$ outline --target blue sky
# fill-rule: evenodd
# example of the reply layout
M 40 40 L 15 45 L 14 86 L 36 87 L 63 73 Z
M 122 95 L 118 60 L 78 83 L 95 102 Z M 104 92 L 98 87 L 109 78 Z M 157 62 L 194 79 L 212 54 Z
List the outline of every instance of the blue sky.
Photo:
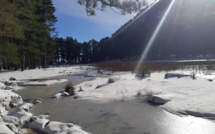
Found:
M 96 15 L 94 16 L 87 16 L 86 12 L 85 11 L 85 7 L 78 4 L 77 5 L 77 0 L 53 0 L 54 5 L 56 8 L 56 12 L 55 14 L 58 19 L 58 21 L 55 25 L 56 29 L 57 27 L 58 35 L 59 37 L 63 37 L 70 36 L 77 39 L 77 40 L 81 42 L 86 41 L 90 41 L 88 40 L 94 39 L 99 41 L 102 38 L 109 36 L 109 37 L 122 25 L 132 18 L 136 14 L 128 15 L 119 15 L 115 13 L 109 8 L 107 7 L 104 12 L 97 10 L 96 11 Z
M 55 14 L 58 20 L 59 21 L 55 24 L 56 30 L 58 33 L 58 37 L 62 37 L 64 38 L 68 36 L 70 36 L 76 39 L 81 42 L 88 41 L 92 39 L 94 39 L 98 41 L 102 38 L 109 36 L 109 37 L 126 22 L 131 19 L 135 16 L 135 14 L 123 15 L 121 15 L 117 14 L 107 7 L 104 12 L 98 10 L 98 12 L 96 9 L 96 15 L 94 16 L 87 16 L 85 11 L 85 7 L 78 4 L 77 5 L 77 0 L 53 0 L 54 6 L 56 7 L 56 11 Z

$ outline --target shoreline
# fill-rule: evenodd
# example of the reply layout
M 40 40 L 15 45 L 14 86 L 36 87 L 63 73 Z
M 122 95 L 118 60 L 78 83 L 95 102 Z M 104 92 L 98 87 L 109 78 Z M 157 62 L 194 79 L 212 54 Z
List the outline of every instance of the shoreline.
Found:
M 136 100 L 137 95 L 145 97 L 148 93 L 152 95 L 152 100 L 163 101 L 168 100 L 164 104 L 160 106 L 155 106 L 158 108 L 165 111 L 170 114 L 174 114 L 180 118 L 189 117 L 189 115 L 194 116 L 193 118 L 198 117 L 205 118 L 214 124 L 213 117 L 215 116 L 212 114 L 207 114 L 210 112 L 204 112 L 208 110 L 213 111 L 213 107 L 208 107 L 206 104 L 212 103 L 213 92 L 212 88 L 213 86 L 213 82 L 207 80 L 209 76 L 212 80 L 215 75 L 209 75 L 197 74 L 197 78 L 194 80 L 190 78 L 189 71 L 184 72 L 179 70 L 169 74 L 170 78 L 164 79 L 165 72 L 155 72 L 150 75 L 152 76 L 142 79 L 137 79 L 133 73 L 128 72 L 122 73 L 118 73 L 110 74 L 107 72 L 98 73 L 95 69 L 86 67 L 86 69 L 75 69 L 77 72 L 70 73 L 72 72 L 67 68 L 64 70 L 65 68 L 56 69 L 54 72 L 62 75 L 54 76 L 50 76 L 60 79 L 68 77 L 69 81 L 73 83 L 76 89 L 82 88 L 82 92 L 76 92 L 76 96 L 79 100 L 75 100 L 78 105 L 74 107 L 79 107 L 78 104 L 79 103 L 83 105 L 88 104 L 92 106 L 99 105 L 114 105 L 120 103 L 129 103 Z M 33 99 L 44 98 L 43 102 L 35 105 L 32 110 L 40 107 L 45 110 L 39 114 L 33 114 L 40 115 L 46 113 L 53 110 L 47 110 L 41 107 L 43 105 L 46 109 L 45 105 L 49 106 L 51 103 L 58 104 L 55 108 L 62 105 L 64 110 L 56 110 L 59 112 L 67 111 L 71 104 L 69 103 L 73 97 L 65 97 L 57 99 L 52 99 L 46 100 L 56 93 L 63 90 L 63 83 L 57 83 L 59 84 L 50 85 L 46 87 L 31 87 L 21 96 L 26 96 Z M 44 123 L 44 118 L 34 118 L 33 122 L 34 121 Z M 29 92 L 31 89 L 34 93 L 35 97 L 31 97 Z M 112 83 L 107 83 L 111 77 L 115 81 Z M 52 71 L 53 67 L 52 69 L 46 71 L 46 73 Z M 16 92 L 24 92 L 26 91 L 20 90 Z M 199 105 L 202 108 L 198 110 Z M 66 116 L 62 114 L 58 114 L 59 117 L 61 115 Z M 194 112 L 196 108 L 198 112 Z M 71 67 L 71 70 L 74 70 L 74 68 Z M 22 74 L 21 78 L 22 77 L 26 74 Z M 29 99 L 24 97 L 24 100 Z M 45 96 L 43 98 L 41 95 L 41 94 Z M 180 78 L 176 77 L 180 76 Z M 84 115 L 88 113 L 82 114 Z

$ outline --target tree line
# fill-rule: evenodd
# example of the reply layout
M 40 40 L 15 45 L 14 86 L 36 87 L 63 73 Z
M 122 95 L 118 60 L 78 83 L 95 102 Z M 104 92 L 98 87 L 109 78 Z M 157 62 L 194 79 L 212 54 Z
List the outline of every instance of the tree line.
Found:
M 57 37 L 54 25 L 57 21 L 55 14 L 54 16 L 55 8 L 53 5 L 52 0 L 38 0 L 34 1 L 30 0 L 1 0 L 0 3 L 0 69 L 11 69 L 15 70 L 19 69 L 23 70 L 28 69 L 33 69 L 37 67 L 45 68 L 52 64 L 69 64 L 90 63 L 102 61 L 110 59 L 110 54 L 113 48 L 109 46 L 109 37 L 105 37 L 99 41 L 93 39 L 87 42 L 81 43 L 71 37 L 61 38 Z
M 72 64 L 89 63 L 93 63 L 106 60 L 107 58 L 108 60 L 107 54 L 108 56 L 108 50 L 110 50 L 108 46 L 109 44 L 109 37 L 106 37 L 102 39 L 99 41 L 97 41 L 93 39 L 86 42 L 81 43 L 71 37 L 66 37 L 65 39 L 63 38 L 55 38 L 55 41 L 57 45 L 57 52 L 56 61 L 52 63 L 59 64 Z
M 215 32 L 215 27 L 214 10 L 215 4 L 211 0 L 207 0 L 204 2 L 192 0 L 192 3 L 185 0 L 179 0 L 181 1 L 176 1 L 167 17 L 162 26 L 158 34 L 153 43 L 150 47 L 149 51 L 146 57 L 146 60 L 164 60 L 175 59 L 179 60 L 182 59 L 205 58 L 213 58 L 215 55 L 215 46 L 214 44 L 215 40 L 214 36 Z M 91 40 L 89 42 L 79 43 L 75 41 L 78 45 L 68 46 L 68 43 L 71 37 L 64 39 L 63 43 L 59 43 L 58 54 L 58 63 L 66 63 L 70 64 L 77 63 L 91 63 L 110 60 L 137 61 L 140 57 L 147 44 L 165 12 L 172 1 L 170 0 L 162 0 L 156 4 L 142 11 L 144 14 L 140 13 L 132 20 L 131 20 L 114 33 L 111 38 L 104 38 L 99 41 Z M 69 51 L 64 51 L 64 49 Z M 71 55 L 73 54 L 78 56 Z M 78 53 L 74 53 L 78 51 Z
M 169 5 L 172 0 L 163 0 L 151 7 L 145 10 L 143 16 L 141 12 L 132 20 L 127 23 L 114 33 L 111 38 L 107 37 L 104 38 L 99 41 L 93 39 L 87 42 L 82 43 L 71 37 L 61 38 L 55 36 L 56 33 L 54 25 L 57 20 L 56 16 L 54 15 L 55 9 L 51 0 L 38 0 L 34 1 L 30 0 L 0 0 L 0 67 L 6 69 L 19 69 L 23 70 L 28 68 L 31 69 L 38 67 L 42 67 L 44 68 L 51 64 L 51 65 L 90 63 L 96 63 L 101 61 L 114 60 L 138 60 L 146 46 L 156 27 L 159 23 Z M 200 56 L 205 57 L 215 54 L 214 36 L 215 32 L 214 14 L 215 4 L 208 0 L 201 4 L 196 3 L 196 6 L 192 6 L 194 2 L 188 2 L 185 0 L 181 0 L 175 2 L 171 11 L 164 22 L 148 53 L 147 58 L 148 60 L 169 59 L 180 59 Z
M 15 69 L 21 68 L 21 70 L 34 68 L 37 66 L 47 67 L 50 60 L 55 60 L 56 52 L 56 44 L 53 38 L 55 34 L 55 30 L 54 25 L 57 20 L 56 16 L 54 15 L 55 9 L 51 0 L 1 0 L 0 3 L 0 60 L 1 68 L 10 69 L 12 68 Z
M 53 5 L 52 0 L 38 0 L 34 1 L 30 0 L 1 0 L 0 3 L 0 69 L 19 69 L 23 70 L 28 69 L 32 69 L 38 67 L 46 68 L 50 64 L 67 64 L 90 63 L 108 60 L 111 58 L 110 54 L 115 47 L 110 47 L 109 41 L 109 37 L 106 37 L 98 41 L 92 39 L 91 41 L 81 43 L 71 37 L 66 37 L 65 39 L 57 37 L 54 25 L 57 21 L 55 14 L 54 16 L 55 8 Z M 138 11 L 142 3 L 134 3 L 126 7 L 119 5 L 124 3 L 114 3 L 111 1 L 108 2 L 103 4 L 102 9 L 106 6 L 113 6 L 120 9 L 125 13 L 127 12 Z M 81 1 L 79 0 L 79 4 L 86 6 L 88 13 L 93 16 L 93 9 L 97 6 L 93 6 L 91 10 L 89 6 L 89 1 Z

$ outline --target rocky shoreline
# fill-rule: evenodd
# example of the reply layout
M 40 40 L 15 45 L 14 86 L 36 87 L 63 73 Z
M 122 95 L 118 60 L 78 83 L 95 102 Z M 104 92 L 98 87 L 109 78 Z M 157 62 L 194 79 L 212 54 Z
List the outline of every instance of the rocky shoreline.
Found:
M 1 133 L 12 134 L 16 134 L 25 133 L 27 129 L 30 129 L 42 132 L 43 133 L 51 134 L 56 133 L 61 133 L 84 134 L 90 134 L 80 129 L 82 128 L 78 126 L 71 123 L 63 123 L 54 121 L 50 121 L 44 116 L 35 116 L 31 113 L 29 111 L 33 106 L 37 104 L 38 103 L 25 103 L 22 99 L 22 97 L 15 93 L 10 90 L 4 90 L 6 87 L 4 83 L 0 83 L 0 127 Z M 33 102 L 38 102 L 38 100 L 43 101 L 40 99 L 38 99 Z

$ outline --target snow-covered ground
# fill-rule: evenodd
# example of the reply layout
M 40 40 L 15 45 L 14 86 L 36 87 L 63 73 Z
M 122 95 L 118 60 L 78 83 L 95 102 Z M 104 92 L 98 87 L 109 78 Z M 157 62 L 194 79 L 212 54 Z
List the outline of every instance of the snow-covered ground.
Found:
M 39 80 L 29 81 L 29 79 L 37 79 L 50 77 L 62 75 L 67 75 L 71 74 L 84 72 L 87 70 L 92 69 L 92 67 L 86 66 L 83 67 L 77 66 L 75 67 L 64 67 L 54 68 L 42 69 L 28 70 L 21 72 L 22 71 L 4 72 L 0 72 L 0 133 L 9 134 L 22 133 L 26 133 L 25 129 L 22 129 L 22 127 L 25 123 L 30 124 L 29 127 L 33 129 L 38 129 L 42 132 L 51 133 L 49 134 L 60 133 L 85 134 L 89 134 L 81 129 L 79 126 L 69 123 L 53 122 L 43 118 L 43 116 L 39 117 L 33 116 L 28 110 L 34 105 L 30 103 L 23 103 L 22 97 L 12 91 L 13 89 L 17 89 L 21 88 L 17 85 L 24 86 L 47 86 L 51 84 L 65 82 L 65 79 Z M 42 102 L 42 99 L 38 99 L 36 104 Z
M 21 86 L 47 86 L 52 84 L 65 82 L 69 80 L 66 79 L 60 79 L 56 80 L 52 80 L 40 81 L 26 82 L 24 82 L 17 85 Z
M 58 67 L 42 69 L 37 69 L 21 71 L 17 71 L 5 72 L 0 73 L 0 81 L 6 81 L 10 79 L 11 77 L 16 78 L 16 80 L 34 79 L 43 78 L 51 77 L 61 75 L 72 74 L 85 71 L 93 67 L 89 66 L 73 66 L 71 67 Z
M 18 71 L 12 72 L 6 72 L 0 73 L 0 124 L 0 132 L 7 133 L 16 133 L 21 125 L 31 120 L 30 127 L 34 129 L 41 129 L 45 132 L 50 133 L 68 133 L 87 134 L 79 126 L 69 123 L 53 122 L 41 117 L 35 117 L 27 110 L 34 105 L 27 103 L 23 103 L 22 98 L 18 95 L 9 90 L 5 90 L 5 84 L 1 82 L 9 81 L 12 76 L 17 79 L 14 81 L 22 81 L 28 79 L 33 79 L 44 78 L 62 75 L 66 75 L 88 71 L 90 72 L 82 75 L 86 77 L 94 77 L 96 78 L 93 80 L 84 82 L 75 86 L 76 92 L 76 98 L 81 99 L 105 101 L 120 100 L 125 101 L 136 97 L 149 96 L 150 100 L 157 103 L 162 102 L 161 107 L 171 112 L 176 113 L 190 114 L 191 115 L 198 116 L 210 119 L 215 119 L 215 107 L 212 106 L 215 104 L 215 84 L 214 82 L 215 76 L 212 72 L 208 73 L 204 73 L 196 72 L 195 79 L 192 76 L 192 70 L 184 71 L 179 70 L 166 74 L 166 72 L 155 72 L 150 75 L 152 76 L 141 79 L 137 78 L 134 73 L 129 72 L 121 73 L 114 73 L 114 75 L 109 74 L 109 77 L 95 77 L 95 76 L 100 76 L 97 71 L 89 71 L 93 67 L 86 66 L 82 67 L 78 66 L 74 67 L 64 67 L 43 69 L 27 70 L 23 72 Z M 51 84 L 57 82 L 62 82 L 66 80 L 58 81 L 52 81 L 33 82 L 25 83 L 34 85 L 43 84 Z M 211 75 L 204 75 L 209 74 Z
M 66 79 L 55 79 L 51 77 L 53 77 L 63 75 L 68 75 L 77 73 L 81 73 L 94 68 L 91 66 L 74 66 L 70 67 L 58 67 L 42 69 L 37 69 L 21 71 L 17 71 L 1 72 L 0 75 L 0 89 L 5 88 L 3 89 L 12 90 L 18 90 L 25 86 L 46 86 L 57 83 L 61 83 L 67 81 Z M 46 79 L 49 78 L 51 79 Z M 7 84 L 2 84 L 5 83 Z
M 188 114 L 196 116 L 203 117 L 211 119 L 215 118 L 215 107 L 213 106 L 215 103 L 215 84 L 213 81 L 215 75 L 205 75 L 201 73 L 196 74 L 196 79 L 192 79 L 192 71 L 182 71 L 178 70 L 178 71 L 171 72 L 170 76 L 179 76 L 177 77 L 170 77 L 165 79 L 166 72 L 158 72 L 152 73 L 150 77 L 147 77 L 143 79 L 139 79 L 135 77 L 135 74 L 129 73 L 121 75 L 118 75 L 107 78 L 97 78 L 92 81 L 87 81 L 80 84 L 76 85 L 76 89 L 82 88 L 84 90 L 81 92 L 77 92 L 76 96 L 80 99 L 101 100 L 123 100 L 131 99 L 138 96 L 143 95 L 143 96 L 148 95 L 152 96 L 153 101 L 161 101 L 168 102 L 161 106 L 162 107 L 170 112 Z M 107 84 L 109 78 L 115 79 L 115 83 Z M 183 77 L 183 73 L 188 75 Z

